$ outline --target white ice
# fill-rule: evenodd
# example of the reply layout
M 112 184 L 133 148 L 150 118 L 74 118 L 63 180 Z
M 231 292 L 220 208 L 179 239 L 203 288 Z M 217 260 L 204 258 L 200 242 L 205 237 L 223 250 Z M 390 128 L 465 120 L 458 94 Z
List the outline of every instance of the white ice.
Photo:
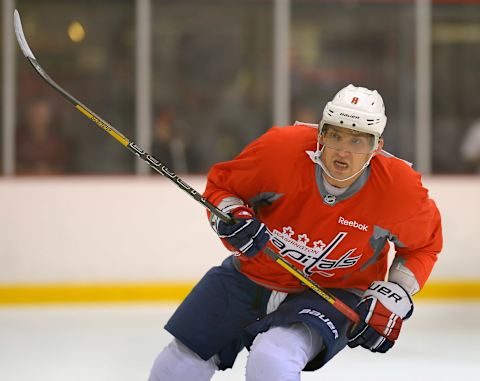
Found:
M 146 380 L 151 365 L 156 355 L 172 337 L 162 329 L 164 324 L 174 309 L 176 305 L 156 304 L 115 304 L 111 305 L 80 305 L 0 307 L 0 381 L 129 381 Z M 396 346 L 387 354 L 374 354 L 362 349 L 346 349 L 322 369 L 313 373 L 302 373 L 302 380 L 358 381 L 362 380 L 409 381 L 469 381 L 480 380 L 480 303 L 446 303 L 421 301 L 417 303 L 413 317 L 407 322 Z M 243 380 L 247 351 L 240 354 L 233 369 L 216 373 L 214 381 L 228 380 L 232 381 Z

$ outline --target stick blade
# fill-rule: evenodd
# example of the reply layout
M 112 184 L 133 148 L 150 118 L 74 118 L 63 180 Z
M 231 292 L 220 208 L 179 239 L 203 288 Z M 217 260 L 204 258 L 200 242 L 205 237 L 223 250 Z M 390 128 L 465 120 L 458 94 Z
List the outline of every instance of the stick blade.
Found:
M 18 10 L 15 9 L 13 17 L 14 17 L 14 28 L 16 37 L 19 45 L 25 57 L 33 59 L 35 59 L 35 57 L 33 53 L 29 47 L 24 34 L 23 29 L 21 22 L 20 17 Z

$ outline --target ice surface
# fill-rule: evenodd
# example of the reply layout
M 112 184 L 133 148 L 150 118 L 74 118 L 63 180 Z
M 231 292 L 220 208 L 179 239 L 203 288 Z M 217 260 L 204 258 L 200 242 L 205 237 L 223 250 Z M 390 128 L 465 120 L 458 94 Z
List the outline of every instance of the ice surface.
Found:
M 172 337 L 163 330 L 163 325 L 176 307 L 171 304 L 114 304 L 110 305 L 77 305 L 0 307 L 0 381 L 129 381 L 146 380 L 151 365 L 156 355 Z M 480 303 L 436 303 L 423 301 L 417 303 L 413 317 L 406 323 L 396 346 L 387 354 L 374 354 L 359 348 L 353 350 L 347 348 L 322 369 L 313 373 L 303 373 L 302 380 L 322 380 L 349 381 L 353 380 L 424 381 L 451 381 L 478 380 L 480 372 Z M 233 369 L 217 373 L 212 380 L 244 380 L 244 368 L 247 354 L 245 350 L 240 355 Z

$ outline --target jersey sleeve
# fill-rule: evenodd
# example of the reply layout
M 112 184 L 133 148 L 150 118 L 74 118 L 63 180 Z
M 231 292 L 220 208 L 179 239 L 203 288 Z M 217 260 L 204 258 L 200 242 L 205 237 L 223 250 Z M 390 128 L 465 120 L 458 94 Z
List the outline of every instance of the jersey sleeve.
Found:
M 400 264 L 405 267 L 413 273 L 420 289 L 422 288 L 430 275 L 439 254 L 442 248 L 442 231 L 440 214 L 434 201 L 427 197 L 421 203 L 413 216 L 397 224 L 393 229 L 398 240 L 394 240 L 396 250 L 395 263 Z
M 207 177 L 207 183 L 205 191 L 203 195 L 213 204 L 218 206 L 222 200 L 229 198 L 238 198 L 248 205 L 248 201 L 261 190 L 263 182 L 268 171 L 269 162 L 273 159 L 270 151 L 274 145 L 275 135 L 277 135 L 274 128 L 250 144 L 233 160 L 216 164 L 210 170 Z
M 207 200 L 224 212 L 227 213 L 236 206 L 241 205 L 248 205 L 248 201 L 253 195 L 257 193 L 263 176 L 262 174 L 263 166 L 258 164 L 263 162 L 261 157 L 263 152 L 268 148 L 265 144 L 265 135 L 250 144 L 233 160 L 216 164 L 210 169 L 207 178 L 207 183 L 205 191 L 203 195 Z M 207 209 L 207 215 L 210 224 L 214 231 L 217 223 L 217 218 Z M 231 252 L 235 252 L 237 250 L 225 240 L 221 239 L 222 244 Z

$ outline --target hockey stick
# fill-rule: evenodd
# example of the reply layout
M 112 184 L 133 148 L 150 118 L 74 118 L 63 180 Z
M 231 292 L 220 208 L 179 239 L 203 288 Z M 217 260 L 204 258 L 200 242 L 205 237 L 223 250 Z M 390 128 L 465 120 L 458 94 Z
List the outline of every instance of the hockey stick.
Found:
M 132 141 L 126 137 L 107 122 L 58 85 L 44 70 L 37 61 L 26 40 L 18 11 L 14 10 L 14 25 L 16 37 L 19 45 L 24 55 L 37 72 L 49 85 L 63 96 L 68 101 L 73 104 L 75 108 L 118 141 L 121 144 L 148 164 L 153 169 L 170 180 L 200 203 L 218 217 L 225 221 L 231 218 L 222 212 L 204 198 L 194 189 L 186 183 L 158 160 L 139 147 Z
M 154 170 L 174 183 L 181 189 L 192 197 L 225 223 L 234 223 L 234 220 L 203 197 L 193 188 L 158 160 L 146 152 L 87 107 L 57 84 L 44 70 L 37 61 L 26 40 L 18 11 L 14 10 L 14 25 L 16 37 L 19 45 L 24 55 L 36 71 L 49 85 L 63 96 L 68 101 L 73 104 L 75 108 L 114 138 L 121 144 L 134 154 L 145 161 Z M 285 260 L 282 256 L 267 248 L 265 251 L 273 260 L 310 288 L 355 323 L 359 321 L 358 314 L 345 304 L 339 300 L 332 294 L 325 290 L 301 271 Z
M 335 308 L 342 313 L 355 324 L 360 321 L 359 315 L 351 308 L 319 285 L 300 270 L 287 261 L 279 254 L 267 247 L 264 251 L 269 256 L 278 264 L 311 289 L 329 303 Z

